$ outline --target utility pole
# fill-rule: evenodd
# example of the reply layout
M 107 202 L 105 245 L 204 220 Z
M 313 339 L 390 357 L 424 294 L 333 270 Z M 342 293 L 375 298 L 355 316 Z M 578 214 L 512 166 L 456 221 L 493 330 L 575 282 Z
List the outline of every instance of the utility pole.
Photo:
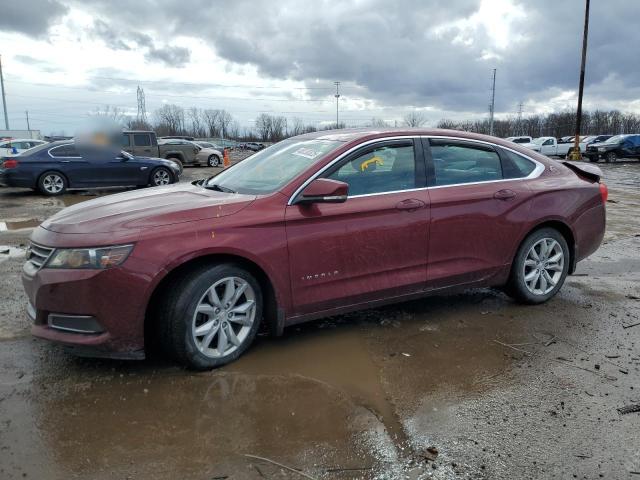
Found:
M 490 106 L 490 130 L 489 135 L 493 135 L 494 133 L 494 119 L 495 97 L 495 89 L 496 73 L 496 69 L 493 69 L 492 92 Z
M 2 69 L 1 56 L 0 54 L 0 84 L 2 96 L 3 105 L 4 111 L 5 129 L 9 131 L 9 126 L 6 99 L 4 85 Z
M 574 145 L 571 157 L 572 160 L 581 160 L 582 156 L 579 147 L 582 116 L 582 104 L 584 85 L 587 46 L 588 32 L 589 16 L 590 0 L 586 0 L 583 37 L 582 53 L 579 86 L 576 124 L 576 129 L 574 141 Z
M 517 127 L 516 135 L 521 135 L 523 134 L 522 127 L 522 120 L 523 106 L 523 102 L 520 102 L 518 106 Z
M 27 129 L 30 131 L 31 130 L 30 127 L 29 117 L 28 110 L 25 111 L 26 117 Z
M 336 129 L 340 128 L 339 127 L 339 97 L 340 99 L 339 87 L 340 83 L 341 82 L 337 81 L 333 83 L 336 85 L 336 94 L 334 95 L 336 99 Z

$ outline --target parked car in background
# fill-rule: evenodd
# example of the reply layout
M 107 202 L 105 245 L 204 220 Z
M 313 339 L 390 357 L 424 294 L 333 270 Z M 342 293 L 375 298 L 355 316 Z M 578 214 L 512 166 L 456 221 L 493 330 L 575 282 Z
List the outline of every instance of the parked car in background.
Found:
M 533 139 L 532 138 L 531 136 L 517 136 L 515 137 L 508 137 L 504 140 L 510 141 L 514 143 L 524 144 L 529 143 L 531 143 Z
M 587 145 L 591 145 L 591 144 L 604 142 L 611 138 L 614 135 L 595 135 L 590 137 L 589 137 L 582 142 L 586 144 Z
M 569 156 L 574 149 L 574 143 L 569 142 L 565 143 L 559 143 L 555 137 L 540 137 L 533 140 L 531 144 L 524 144 L 523 146 L 530 148 L 544 155 L 551 156 L 556 156 L 566 158 Z M 582 143 L 578 145 L 582 152 L 586 152 L 586 145 Z
M 277 335 L 288 325 L 374 306 L 474 287 L 500 287 L 521 303 L 536 304 L 552 299 L 579 262 L 597 250 L 604 236 L 607 190 L 598 167 L 587 163 L 557 162 L 511 142 L 476 134 L 433 129 L 377 129 L 325 131 L 290 138 L 255 154 L 208 179 L 156 189 L 128 192 L 88 201 L 60 211 L 34 230 L 22 276 L 34 336 L 65 344 L 80 354 L 142 359 L 153 341 L 177 360 L 194 369 L 210 369 L 236 360 L 252 343 L 262 323 Z
M 257 151 L 261 150 L 265 148 L 265 145 L 261 143 L 253 142 L 244 142 L 246 143 L 242 143 L 238 144 L 238 148 L 241 149 L 246 150 Z
M 223 156 L 221 151 L 214 149 L 204 148 L 192 141 L 177 138 L 163 139 L 157 139 L 155 132 L 151 131 L 124 131 L 122 135 L 122 149 L 132 155 L 156 157 L 173 160 L 178 164 L 181 170 L 184 165 L 202 165 L 217 166 L 222 165 Z
M 179 135 L 175 136 L 163 136 L 158 138 L 163 139 L 179 139 L 193 141 L 195 140 L 195 138 L 191 136 L 182 136 Z
M 575 138 L 572 136 L 564 136 L 558 139 L 558 143 L 568 143 L 571 139 Z
M 0 156 L 14 155 L 22 152 L 34 147 L 48 143 L 44 141 L 40 140 L 32 139 L 11 139 L 0 142 Z
M 177 182 L 180 172 L 179 166 L 173 161 L 154 158 L 133 156 L 125 152 L 121 152 L 114 157 L 94 157 L 82 154 L 77 150 L 74 142 L 59 141 L 38 146 L 13 157 L 4 157 L 0 165 L 0 185 L 36 189 L 46 195 L 59 195 L 70 189 L 80 189 L 122 186 L 159 186 Z
M 195 140 L 197 141 L 194 142 L 201 147 L 204 148 L 213 149 L 222 152 L 224 151 L 224 147 L 223 147 L 212 142 Z
M 586 156 L 592 162 L 596 162 L 602 157 L 606 162 L 611 163 L 624 158 L 640 158 L 640 134 L 627 134 L 625 135 L 617 135 L 610 138 L 603 142 L 589 144 L 586 150 Z

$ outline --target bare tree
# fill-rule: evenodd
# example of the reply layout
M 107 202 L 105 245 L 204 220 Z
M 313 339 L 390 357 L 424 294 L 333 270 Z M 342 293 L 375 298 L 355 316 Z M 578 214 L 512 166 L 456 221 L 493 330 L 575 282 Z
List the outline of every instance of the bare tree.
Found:
M 188 109 L 188 114 L 190 121 L 191 125 L 191 129 L 190 134 L 195 137 L 201 137 L 206 135 L 205 130 L 204 123 L 202 118 L 200 109 L 196 107 L 192 107 Z
M 92 117 L 103 118 L 108 119 L 120 125 L 124 126 L 128 125 L 131 121 L 130 116 L 126 114 L 125 110 L 117 106 L 105 105 L 104 109 L 97 108 L 91 115 Z
M 406 114 L 403 118 L 403 124 L 408 127 L 420 127 L 425 124 L 427 120 L 425 116 L 421 112 L 415 111 L 411 111 Z
M 218 123 L 218 118 L 220 110 L 210 109 L 206 109 L 202 111 L 203 120 L 208 130 L 208 135 L 211 137 L 219 137 L 220 133 L 218 129 L 219 121 Z
M 179 135 L 184 133 L 185 116 L 184 109 L 178 105 L 170 104 L 165 104 L 154 112 L 158 122 L 156 129 L 160 135 Z

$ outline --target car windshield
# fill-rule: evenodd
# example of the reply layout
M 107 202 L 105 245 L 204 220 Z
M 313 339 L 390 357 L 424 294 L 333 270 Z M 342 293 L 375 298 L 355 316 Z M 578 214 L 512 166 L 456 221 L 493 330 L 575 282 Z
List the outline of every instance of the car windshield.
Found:
M 627 136 L 628 135 L 616 135 L 605 141 L 608 143 L 618 143 L 623 141 Z
M 545 142 L 548 138 L 549 137 L 541 137 L 533 140 L 532 143 L 537 144 L 535 145 L 540 145 Z
M 290 139 L 278 143 L 258 152 L 216 176 L 209 179 L 204 186 L 211 188 L 217 187 L 226 191 L 232 191 L 240 193 L 263 194 L 274 192 L 298 175 L 326 154 L 338 148 L 344 142 L 314 139 L 310 140 Z

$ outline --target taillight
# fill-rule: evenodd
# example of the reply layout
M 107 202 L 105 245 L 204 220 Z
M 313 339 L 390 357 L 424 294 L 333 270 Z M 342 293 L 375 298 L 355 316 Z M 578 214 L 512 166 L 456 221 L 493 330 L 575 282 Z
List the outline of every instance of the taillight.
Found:
M 606 185 L 607 184 L 601 183 L 600 182 L 599 187 L 603 203 L 606 203 L 608 198 L 608 189 Z
M 6 159 L 2 164 L 3 168 L 8 169 L 14 168 L 18 167 L 18 161 L 14 159 Z

